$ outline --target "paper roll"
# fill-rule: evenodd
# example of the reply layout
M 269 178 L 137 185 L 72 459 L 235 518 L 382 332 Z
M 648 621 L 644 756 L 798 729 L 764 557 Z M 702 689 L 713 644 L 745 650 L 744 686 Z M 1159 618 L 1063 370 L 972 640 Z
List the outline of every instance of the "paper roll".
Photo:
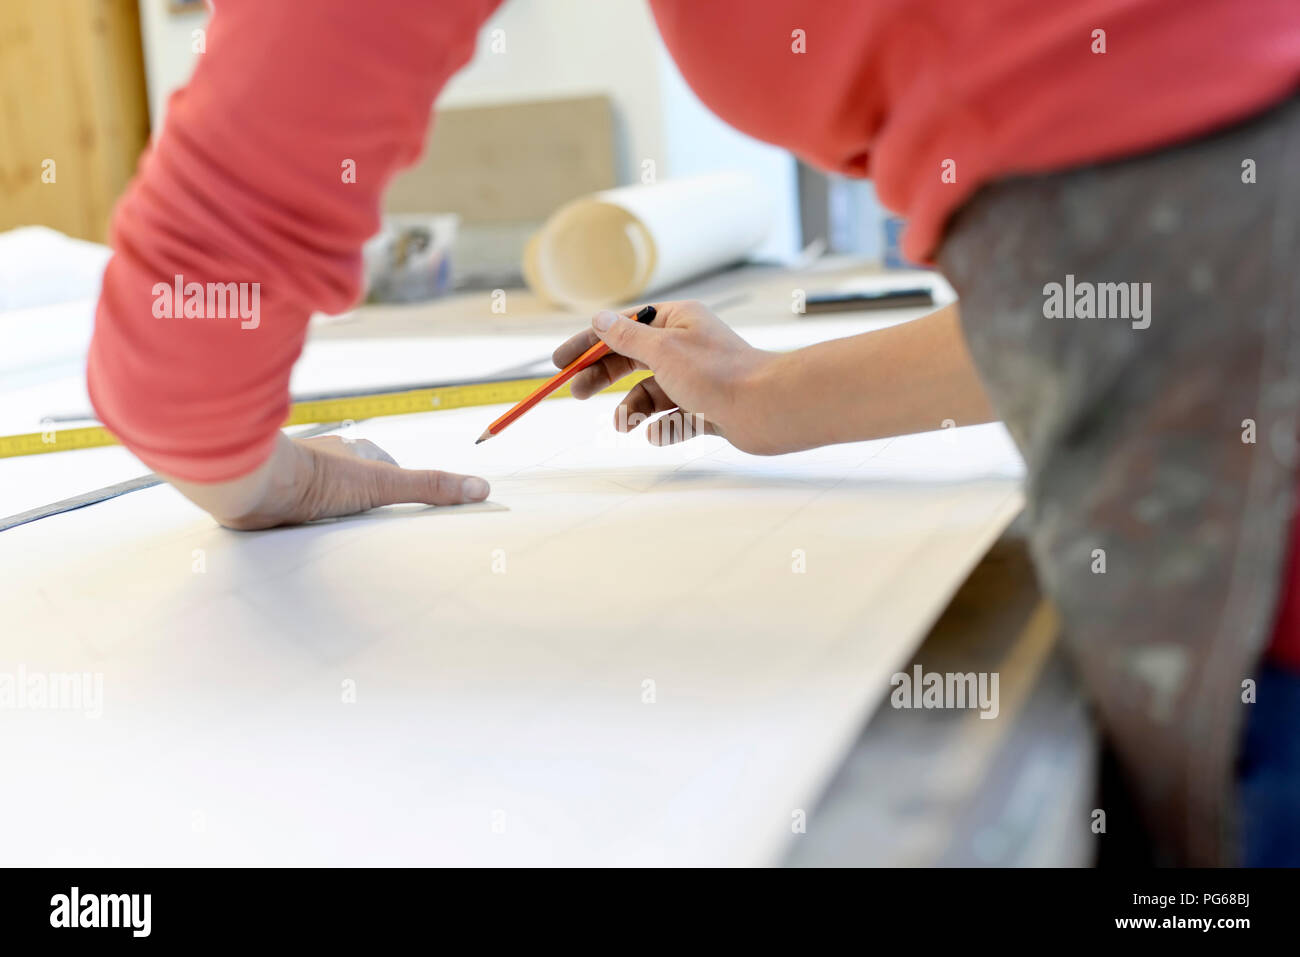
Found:
M 555 212 L 526 250 L 523 273 L 531 288 L 543 299 L 576 309 L 588 309 L 643 299 L 647 294 L 744 258 L 767 237 L 772 219 L 771 204 L 758 179 L 745 173 L 724 173 L 670 181 L 655 185 L 616 188 L 571 202 Z

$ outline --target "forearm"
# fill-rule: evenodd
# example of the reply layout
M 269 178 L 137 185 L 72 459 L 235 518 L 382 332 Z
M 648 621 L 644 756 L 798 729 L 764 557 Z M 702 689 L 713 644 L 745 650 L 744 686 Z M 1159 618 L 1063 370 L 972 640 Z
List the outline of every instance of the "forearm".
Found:
M 958 304 L 953 303 L 922 318 L 874 332 L 811 346 L 781 357 L 764 374 L 767 380 L 754 390 L 769 406 L 763 411 L 771 425 L 772 439 L 785 452 L 831 444 L 866 440 L 943 428 L 946 422 L 961 426 L 997 420 L 967 349 L 960 327 Z
M 166 122 L 128 193 L 117 206 L 112 229 L 113 257 L 105 273 L 87 365 L 88 391 L 98 417 L 131 451 L 159 473 L 216 486 L 247 475 L 269 460 L 288 412 L 290 371 L 302 347 L 311 312 L 343 312 L 361 295 L 361 245 L 379 229 L 381 192 L 396 170 L 415 160 L 425 139 L 435 96 L 447 78 L 473 55 L 477 28 L 495 7 L 497 0 L 444 0 L 436 5 L 387 0 L 359 4 L 346 0 L 222 0 L 207 25 L 207 47 L 188 85 L 169 100 Z

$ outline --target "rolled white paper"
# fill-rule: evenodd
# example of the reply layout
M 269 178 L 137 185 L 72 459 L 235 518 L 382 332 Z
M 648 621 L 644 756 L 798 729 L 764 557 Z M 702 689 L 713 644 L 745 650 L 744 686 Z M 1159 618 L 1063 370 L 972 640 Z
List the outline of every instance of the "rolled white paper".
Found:
M 525 254 L 525 278 L 534 291 L 546 300 L 580 310 L 638 300 L 653 292 L 740 260 L 765 240 L 772 224 L 772 205 L 759 180 L 750 174 L 735 172 L 673 180 L 650 186 L 630 186 L 600 192 L 564 205 L 549 218 Z

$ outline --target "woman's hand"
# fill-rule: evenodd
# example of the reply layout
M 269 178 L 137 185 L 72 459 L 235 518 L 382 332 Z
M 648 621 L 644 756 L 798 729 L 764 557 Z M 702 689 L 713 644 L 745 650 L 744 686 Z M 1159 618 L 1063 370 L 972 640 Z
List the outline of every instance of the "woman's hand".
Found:
M 451 505 L 485 500 L 490 490 L 486 480 L 447 472 L 401 469 L 385 451 L 367 440 L 348 441 L 336 435 L 294 440 L 281 434 L 271 457 L 253 473 L 228 482 L 198 484 L 168 477 L 169 482 L 229 529 L 250 530 L 302 523 L 317 519 L 346 515 L 386 505 L 405 503 Z
M 663 412 L 647 426 L 647 439 L 654 445 L 674 444 L 699 434 L 721 435 L 742 450 L 757 454 L 775 454 L 790 450 L 777 433 L 778 418 L 766 415 L 780 356 L 753 348 L 699 302 L 683 301 L 656 304 L 657 315 L 652 325 L 642 325 L 625 315 L 602 311 L 595 316 L 592 328 L 563 343 L 552 356 L 557 367 L 563 367 L 600 339 L 611 347 L 612 353 L 572 378 L 571 393 L 580 400 L 592 396 L 635 370 L 651 369 L 655 374 L 634 386 L 615 411 L 615 428 L 626 433 Z
M 593 329 L 573 337 L 556 350 L 553 359 L 561 367 L 602 338 L 614 351 L 572 379 L 572 394 L 581 399 L 597 393 L 636 369 L 651 369 L 655 375 L 634 387 L 616 410 L 615 427 L 626 433 L 654 414 L 669 413 L 649 423 L 648 438 L 653 444 L 669 444 L 701 433 L 723 435 L 738 448 L 756 454 L 774 454 L 996 420 L 965 345 L 956 302 L 915 320 L 855 336 L 821 343 L 788 353 L 774 354 L 753 348 L 698 302 L 659 303 L 653 326 L 640 325 L 626 315 L 601 312 L 593 319 Z

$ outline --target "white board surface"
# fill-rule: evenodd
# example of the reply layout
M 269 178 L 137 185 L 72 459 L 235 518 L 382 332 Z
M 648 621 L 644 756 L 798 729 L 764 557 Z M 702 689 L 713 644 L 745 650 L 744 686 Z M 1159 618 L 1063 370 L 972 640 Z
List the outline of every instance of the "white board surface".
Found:
M 668 450 L 614 435 L 608 425 L 615 398 L 548 401 L 492 442 L 471 444 L 501 409 L 470 409 L 362 423 L 353 434 L 379 442 L 406 465 L 480 473 L 494 483 L 489 503 L 457 508 L 399 507 L 313 526 L 249 534 L 223 530 L 166 486 L 0 533 L 0 674 L 89 673 L 102 679 L 101 715 L 31 707 L 0 710 L 0 762 L 12 772 L 0 798 L 0 854 L 6 864 L 768 864 L 780 859 L 795 810 L 811 811 L 821 786 L 955 588 L 1019 509 L 1020 461 L 1001 426 L 982 426 L 760 460 L 707 437 Z

